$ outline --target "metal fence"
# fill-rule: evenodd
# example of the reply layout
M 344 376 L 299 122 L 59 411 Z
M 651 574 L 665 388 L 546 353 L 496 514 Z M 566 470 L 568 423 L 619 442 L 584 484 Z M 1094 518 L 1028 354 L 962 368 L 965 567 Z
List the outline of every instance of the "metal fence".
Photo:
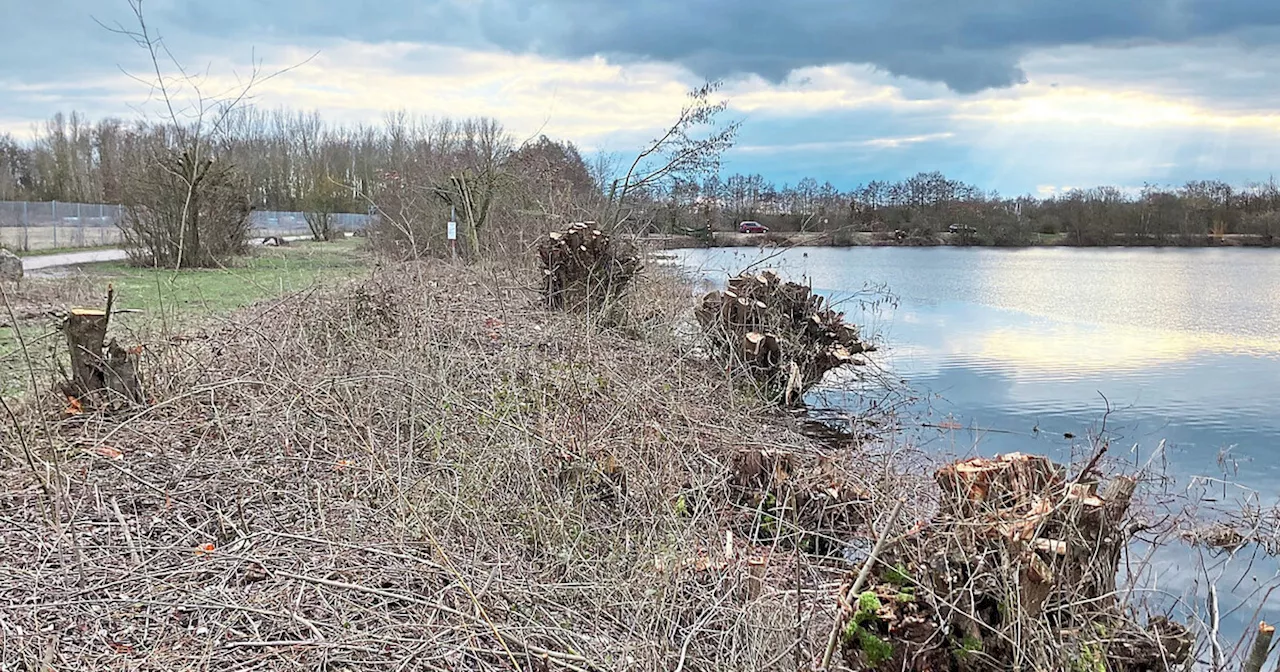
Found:
M 311 235 L 303 212 L 255 211 L 250 215 L 252 233 L 255 237 Z M 356 231 L 367 227 L 371 217 L 365 214 L 335 213 L 330 215 L 332 226 L 341 231 Z
M 0 202 L 0 246 L 22 251 L 58 248 L 104 246 L 115 245 L 121 243 L 121 232 L 117 225 L 122 213 L 121 206 L 111 205 L 51 202 Z
M 24 251 L 61 248 L 113 246 L 122 244 L 122 234 L 117 224 L 123 216 L 123 206 L 115 205 L 50 202 L 0 202 L 0 247 Z M 310 235 L 310 230 L 302 212 L 252 211 L 251 216 L 251 232 L 254 237 L 279 236 L 283 237 Z M 371 219 L 370 215 L 341 213 L 331 215 L 337 228 L 344 231 L 354 231 L 367 227 Z

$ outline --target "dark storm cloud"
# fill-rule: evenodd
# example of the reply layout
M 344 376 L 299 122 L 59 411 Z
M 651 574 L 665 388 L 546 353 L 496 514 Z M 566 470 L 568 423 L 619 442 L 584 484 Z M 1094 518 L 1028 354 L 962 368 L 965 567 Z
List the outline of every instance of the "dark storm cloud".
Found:
M 844 63 L 867 63 L 896 75 L 943 82 L 957 91 L 966 92 L 1019 83 L 1025 76 L 1018 63 L 1029 50 L 1049 46 L 1143 41 L 1178 43 L 1201 36 L 1223 36 L 1280 24 L 1280 4 L 1270 0 L 929 0 L 821 0 L 651 1 L 631 3 L 591 0 L 538 1 L 523 16 L 511 10 L 508 0 L 485 0 L 480 16 L 486 37 L 507 48 L 534 50 L 564 56 L 604 53 L 679 62 L 708 77 L 752 72 L 776 81 L 798 67 Z
M 655 60 L 682 64 L 699 75 L 712 78 L 753 73 L 777 82 L 799 67 L 849 63 L 868 64 L 895 75 L 940 82 L 961 93 L 1015 84 L 1026 78 L 1019 62 L 1033 49 L 1066 45 L 1133 43 L 1177 44 L 1204 37 L 1226 38 L 1246 44 L 1263 43 L 1280 22 L 1280 3 L 1273 0 L 772 0 L 645 0 L 629 3 L 612 0 L 446 0 L 344 0 L 322 3 L 313 0 L 188 2 L 184 0 L 146 0 L 154 21 L 174 37 L 198 42 L 242 38 L 258 44 L 275 42 L 314 43 L 340 38 L 482 46 L 561 57 L 604 55 L 620 60 Z M 0 46 L 0 74 L 41 69 L 86 54 L 92 66 L 117 61 L 128 46 L 106 34 L 87 17 L 92 14 L 109 21 L 129 19 L 125 0 L 68 0 L 40 3 L 27 0 L 0 0 L 8 24 L 20 26 L 16 38 Z

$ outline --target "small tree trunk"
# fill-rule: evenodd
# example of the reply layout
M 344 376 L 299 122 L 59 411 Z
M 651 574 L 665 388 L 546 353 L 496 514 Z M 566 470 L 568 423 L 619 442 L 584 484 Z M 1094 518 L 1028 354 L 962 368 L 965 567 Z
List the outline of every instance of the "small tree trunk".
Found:
M 1243 672 L 1261 672 L 1271 650 L 1271 644 L 1276 628 L 1263 621 L 1260 625 L 1249 656 L 1242 668 Z

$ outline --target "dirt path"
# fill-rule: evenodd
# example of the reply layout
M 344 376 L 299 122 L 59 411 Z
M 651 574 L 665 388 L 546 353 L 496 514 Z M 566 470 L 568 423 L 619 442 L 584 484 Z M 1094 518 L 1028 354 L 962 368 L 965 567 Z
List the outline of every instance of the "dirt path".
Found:
M 100 249 L 81 252 L 60 253 L 56 254 L 23 257 L 23 267 L 25 272 L 83 264 L 123 260 L 127 256 L 125 251 L 120 249 Z

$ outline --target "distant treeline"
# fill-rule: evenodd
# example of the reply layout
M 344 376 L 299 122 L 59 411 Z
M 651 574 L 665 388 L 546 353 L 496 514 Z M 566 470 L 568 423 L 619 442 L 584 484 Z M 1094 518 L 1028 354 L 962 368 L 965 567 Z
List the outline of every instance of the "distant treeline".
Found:
M 1259 244 L 1271 244 L 1280 233 L 1280 184 L 1273 179 L 1236 188 L 1221 181 L 1196 181 L 1174 188 L 1149 184 L 1135 194 L 1111 186 L 1072 190 L 1046 198 L 1023 196 L 1009 199 L 931 171 L 898 182 L 874 181 L 846 192 L 808 177 L 794 185 L 776 186 L 759 175 L 741 175 L 678 183 L 661 196 L 653 222 L 659 230 L 688 232 L 707 227 L 730 231 L 742 220 L 755 220 L 777 231 L 900 231 L 909 237 L 922 237 L 957 229 L 973 245 L 1029 245 L 1048 235 L 1076 245 L 1143 244 L 1198 245 L 1226 235 L 1246 234 Z
M 438 169 L 445 172 L 475 169 L 477 164 L 501 161 L 513 164 L 559 161 L 571 164 L 546 170 L 575 183 L 579 189 L 599 190 L 587 172 L 587 166 L 572 143 L 552 143 L 544 139 L 516 147 L 497 121 L 485 118 L 425 120 L 401 114 L 388 115 L 382 124 L 349 127 L 326 124 L 316 112 L 266 111 L 246 106 L 233 112 L 211 140 L 211 155 L 234 164 L 247 176 L 252 204 L 261 209 L 293 211 L 306 210 L 307 200 L 326 185 L 341 185 L 349 196 L 341 208 L 361 213 L 369 207 L 366 199 L 387 182 L 387 173 L 403 173 L 407 169 Z M 0 200 L 64 201 L 117 204 L 127 200 L 129 175 L 171 131 L 166 125 L 110 118 L 92 122 L 75 112 L 55 115 L 37 129 L 34 139 L 26 143 L 0 133 Z M 549 149 L 554 144 L 553 157 L 537 156 Z
M 1280 233 L 1280 185 L 1273 179 L 1236 188 L 1220 181 L 1194 181 L 1175 188 L 1147 184 L 1139 193 L 1111 187 L 1077 189 L 1046 198 L 1009 198 L 930 172 L 903 181 L 874 181 L 846 191 L 808 177 L 793 185 L 776 186 L 759 175 L 695 176 L 677 174 L 644 188 L 628 218 L 628 225 L 660 232 L 732 230 L 741 220 L 756 220 L 777 231 L 901 231 L 908 236 L 926 236 L 956 227 L 975 245 L 1023 245 L 1049 234 L 1075 244 L 1202 244 L 1216 237 L 1245 234 L 1262 244 L 1271 244 Z M 591 218 L 607 199 L 618 166 L 604 159 L 588 164 L 572 144 L 543 138 L 520 144 L 491 119 L 425 120 L 391 114 L 380 124 L 350 127 L 325 124 L 316 113 L 238 109 L 211 141 L 219 161 L 232 161 L 245 176 L 253 206 L 265 209 L 363 212 L 376 203 L 380 207 L 413 212 L 415 218 L 441 216 L 435 208 L 447 199 L 459 175 L 475 207 L 500 208 L 502 216 L 522 220 L 514 227 L 531 233 L 560 219 Z M 128 203 L 130 178 L 170 131 L 144 122 L 104 119 L 93 123 L 78 114 L 56 115 L 40 127 L 33 141 L 23 142 L 0 134 L 0 200 Z M 444 200 L 424 200 L 431 192 L 445 195 Z
M 599 207 L 604 179 L 593 177 L 574 144 L 541 137 L 520 143 L 491 118 L 426 119 L 393 113 L 376 125 L 340 126 L 325 123 L 318 114 L 247 107 L 234 110 L 200 141 L 202 156 L 233 167 L 252 208 L 309 213 L 380 212 L 390 232 L 420 250 L 442 246 L 443 224 L 452 209 L 476 224 L 477 234 L 519 243 L 567 218 L 584 218 Z M 139 178 L 153 173 L 164 157 L 191 146 L 191 128 L 174 129 L 171 124 L 109 118 L 94 122 L 76 113 L 56 115 L 39 127 L 33 139 L 25 142 L 0 134 L 0 200 L 58 201 L 119 204 L 151 204 L 156 185 Z M 490 234 L 479 231 L 482 223 L 495 222 Z

